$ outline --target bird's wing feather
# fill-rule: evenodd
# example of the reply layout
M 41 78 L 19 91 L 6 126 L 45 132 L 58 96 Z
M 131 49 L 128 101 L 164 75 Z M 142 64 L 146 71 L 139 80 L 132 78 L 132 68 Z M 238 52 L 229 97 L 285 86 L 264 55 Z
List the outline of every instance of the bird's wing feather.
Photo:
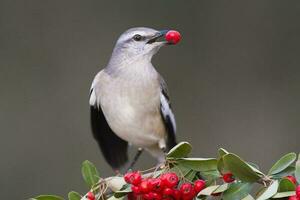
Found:
M 160 80 L 161 89 L 160 100 L 161 100 L 160 107 L 161 114 L 167 133 L 167 150 L 169 150 L 176 145 L 176 134 L 175 136 L 176 130 L 176 124 L 174 115 L 172 111 L 171 105 L 168 92 L 167 86 L 162 77 Z
M 90 94 L 90 111 L 91 123 L 93 135 L 96 140 L 97 141 L 106 161 L 110 164 L 112 168 L 117 169 L 124 165 L 128 160 L 127 151 L 128 143 L 117 136 L 112 130 L 108 124 L 100 106 L 97 102 L 95 91 L 94 91 L 92 86 Z

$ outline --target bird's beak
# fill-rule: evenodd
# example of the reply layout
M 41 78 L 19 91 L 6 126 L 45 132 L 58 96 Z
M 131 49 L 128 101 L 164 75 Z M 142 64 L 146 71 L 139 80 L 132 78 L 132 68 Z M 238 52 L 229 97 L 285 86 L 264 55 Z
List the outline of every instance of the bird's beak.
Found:
M 159 39 L 164 38 L 165 34 L 169 31 L 167 30 L 162 30 L 158 32 L 152 37 L 148 40 L 147 44 L 151 44 L 155 42 L 158 42 Z

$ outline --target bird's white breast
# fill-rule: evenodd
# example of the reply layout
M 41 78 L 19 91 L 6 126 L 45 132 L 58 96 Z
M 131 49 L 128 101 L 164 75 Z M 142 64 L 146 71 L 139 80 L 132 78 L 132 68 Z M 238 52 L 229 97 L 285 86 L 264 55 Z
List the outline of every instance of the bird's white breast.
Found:
M 144 147 L 150 146 L 158 143 L 164 136 L 164 125 L 163 125 L 160 113 L 160 84 L 158 80 L 156 72 L 151 73 L 147 73 L 147 77 L 137 72 L 133 73 L 131 69 L 131 74 L 125 74 L 122 76 L 114 77 L 104 72 L 100 72 L 96 92 L 96 98 L 101 107 L 104 114 L 109 125 L 116 134 L 123 139 L 137 146 Z

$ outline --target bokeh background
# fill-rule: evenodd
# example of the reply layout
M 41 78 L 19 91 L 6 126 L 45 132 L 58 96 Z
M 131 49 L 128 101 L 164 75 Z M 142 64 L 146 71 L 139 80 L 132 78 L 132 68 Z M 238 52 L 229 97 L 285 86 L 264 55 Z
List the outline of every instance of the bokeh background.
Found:
M 0 0 L 0 126 L 1 130 L 0 147 L 0 181 L 1 199 L 26 199 L 35 195 L 48 193 L 66 195 L 69 190 L 86 191 L 86 187 L 81 179 L 80 170 L 81 161 L 87 159 L 95 163 L 103 176 L 112 175 L 112 171 L 104 161 L 90 130 L 88 97 L 90 84 L 95 74 L 106 65 L 116 40 L 121 33 L 130 27 L 145 26 L 160 29 L 172 28 L 180 31 L 184 37 L 180 44 L 162 49 L 153 61 L 168 83 L 178 126 L 178 141 L 184 140 L 193 143 L 193 156 L 204 157 L 214 157 L 219 147 L 223 147 L 242 156 L 246 159 L 260 164 L 263 170 L 267 170 L 274 161 L 282 155 L 291 151 L 300 152 L 300 77 L 300 1 L 200 1 L 142 0 L 126 1 L 75 0 L 71 1 L 53 0 Z M 145 153 L 138 164 L 139 168 L 147 169 L 156 162 Z

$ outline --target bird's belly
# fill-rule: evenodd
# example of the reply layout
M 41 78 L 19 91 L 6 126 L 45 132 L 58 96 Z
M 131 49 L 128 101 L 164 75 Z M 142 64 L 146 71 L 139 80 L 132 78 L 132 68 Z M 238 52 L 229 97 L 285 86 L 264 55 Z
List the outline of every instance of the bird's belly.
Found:
M 116 95 L 116 93 L 110 98 L 107 96 L 101 100 L 101 106 L 107 121 L 112 130 L 121 138 L 126 141 L 136 146 L 140 147 L 144 147 L 151 146 L 158 143 L 164 136 L 164 126 L 160 114 L 159 105 L 159 100 L 158 95 L 145 95 L 141 94 L 137 97 L 138 96 L 122 95 Z

